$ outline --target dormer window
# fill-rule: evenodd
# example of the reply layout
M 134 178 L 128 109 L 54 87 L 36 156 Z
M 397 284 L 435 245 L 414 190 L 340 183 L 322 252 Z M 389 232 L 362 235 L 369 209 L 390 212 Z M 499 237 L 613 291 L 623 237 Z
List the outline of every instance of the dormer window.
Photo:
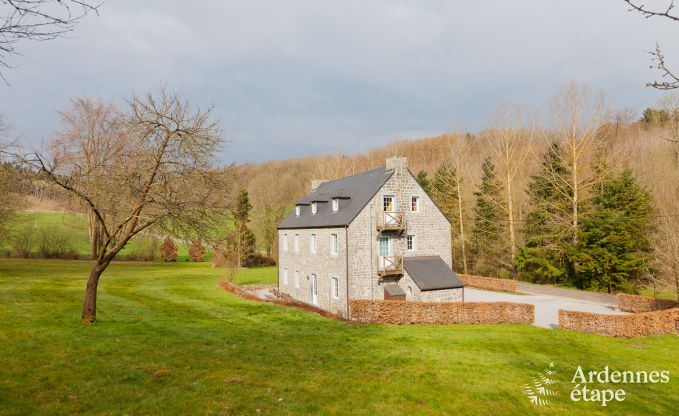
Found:
M 296 216 L 300 216 L 301 210 L 301 206 L 297 205 L 295 208 L 295 214 Z
M 335 198 L 333 199 L 332 200 L 332 210 L 333 212 L 337 212 L 339 209 L 339 198 Z
M 316 202 L 312 202 L 311 207 L 311 211 L 312 215 L 315 215 L 317 212 L 317 204 Z

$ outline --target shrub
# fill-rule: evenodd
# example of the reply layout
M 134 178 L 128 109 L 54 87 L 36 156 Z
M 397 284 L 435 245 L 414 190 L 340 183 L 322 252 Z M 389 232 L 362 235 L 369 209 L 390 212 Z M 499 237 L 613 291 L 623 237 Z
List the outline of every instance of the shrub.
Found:
M 28 226 L 19 230 L 15 235 L 12 241 L 12 250 L 17 257 L 26 258 L 30 258 L 32 252 L 35 245 L 35 237 L 36 233 L 33 227 Z
M 161 246 L 160 245 L 160 250 L 161 258 L 166 262 L 175 262 L 177 258 L 177 248 L 173 240 L 169 238 L 165 238 Z
M 41 258 L 52 259 L 78 259 L 78 254 L 75 249 L 72 237 L 65 231 L 54 227 L 48 227 L 46 226 L 39 229 L 37 241 L 38 254 Z
M 204 247 L 199 240 L 194 240 L 188 251 L 189 255 L 190 256 L 192 260 L 197 261 L 203 260 L 205 256 L 206 252 Z

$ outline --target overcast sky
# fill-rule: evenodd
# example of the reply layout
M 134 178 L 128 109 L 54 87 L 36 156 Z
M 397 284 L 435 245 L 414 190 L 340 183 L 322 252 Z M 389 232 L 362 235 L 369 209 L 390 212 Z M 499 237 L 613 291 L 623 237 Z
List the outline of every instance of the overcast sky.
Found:
M 5 73 L 12 86 L 0 85 L 0 108 L 18 132 L 35 144 L 47 139 L 58 126 L 57 110 L 67 108 L 71 96 L 92 96 L 115 100 L 164 84 L 181 90 L 193 101 L 207 106 L 213 103 L 229 145 L 222 156 L 223 162 L 249 162 L 339 152 L 354 154 L 396 139 L 416 138 L 457 129 L 477 130 L 485 124 L 489 113 L 501 102 L 517 103 L 529 110 L 541 110 L 558 88 L 573 79 L 603 90 L 616 108 L 630 107 L 639 114 L 662 94 L 643 86 L 657 75 L 649 69 L 648 51 L 660 40 L 667 52 L 679 49 L 679 25 L 630 13 L 622 0 L 422 1 L 377 0 L 365 1 L 273 1 L 176 0 L 152 1 L 108 0 L 100 7 L 100 16 L 88 16 L 68 38 L 40 43 L 23 42 L 17 46 L 24 56 L 11 58 L 16 68 Z

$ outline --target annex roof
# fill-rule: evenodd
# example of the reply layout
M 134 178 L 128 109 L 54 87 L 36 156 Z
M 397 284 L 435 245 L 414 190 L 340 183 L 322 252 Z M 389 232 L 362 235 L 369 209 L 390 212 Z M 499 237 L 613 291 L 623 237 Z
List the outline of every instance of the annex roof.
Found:
M 464 287 L 464 284 L 440 256 L 424 256 L 420 257 L 404 257 L 404 266 L 405 270 L 421 291 L 448 289 Z

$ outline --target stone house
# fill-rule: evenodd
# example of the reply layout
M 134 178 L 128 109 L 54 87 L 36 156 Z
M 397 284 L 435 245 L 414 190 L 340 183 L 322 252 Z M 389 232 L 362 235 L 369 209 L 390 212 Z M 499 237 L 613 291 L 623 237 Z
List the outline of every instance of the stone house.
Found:
M 386 166 L 363 173 L 332 181 L 313 180 L 311 193 L 296 202 L 295 209 L 278 227 L 279 254 L 278 290 L 298 300 L 346 317 L 350 317 L 349 300 L 360 299 L 374 300 L 395 299 L 426 301 L 463 301 L 463 284 L 452 270 L 450 223 L 408 170 L 406 157 L 394 157 L 386 160 Z

